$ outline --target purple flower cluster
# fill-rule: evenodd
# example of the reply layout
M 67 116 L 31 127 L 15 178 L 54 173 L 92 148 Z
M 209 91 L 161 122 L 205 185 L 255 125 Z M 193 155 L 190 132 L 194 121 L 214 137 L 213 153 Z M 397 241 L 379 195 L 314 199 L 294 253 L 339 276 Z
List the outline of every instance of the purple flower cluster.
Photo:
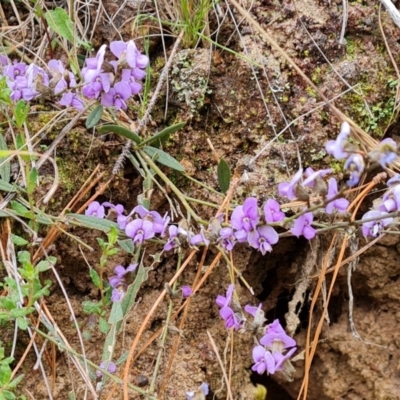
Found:
M 268 326 L 265 335 L 260 340 L 260 344 L 255 346 L 252 352 L 254 364 L 251 369 L 259 374 L 266 372 L 269 374 L 273 374 L 278 371 L 283 371 L 288 376 L 290 376 L 293 368 L 289 360 L 296 350 L 296 341 L 287 335 L 277 319 L 273 323 Z
M 110 43 L 110 49 L 116 60 L 106 61 L 106 45 L 101 46 L 96 56 L 85 60 L 85 65 L 81 71 L 82 81 L 78 86 L 76 76 L 65 68 L 60 60 L 49 60 L 46 70 L 34 64 L 27 65 L 25 62 L 12 61 L 5 56 L 0 57 L 0 77 L 5 76 L 7 85 L 11 91 L 10 99 L 14 101 L 22 100 L 30 101 L 43 94 L 59 97 L 59 104 L 63 106 L 71 106 L 79 110 L 84 109 L 84 99 L 99 99 L 103 106 L 127 110 L 127 101 L 130 97 L 139 93 L 143 87 L 140 82 L 146 75 L 144 70 L 150 60 L 138 50 L 133 40 L 128 42 L 116 41 Z
M 239 205 L 233 210 L 230 221 L 230 227 L 225 227 L 220 230 L 219 235 L 219 243 L 228 251 L 232 250 L 235 244 L 247 242 L 252 247 L 259 250 L 263 255 L 272 251 L 272 246 L 278 242 L 279 238 L 278 234 L 273 227 L 269 226 L 268 223 L 273 223 L 282 221 L 285 217 L 284 213 L 280 209 L 279 203 L 272 199 L 268 200 L 264 206 L 264 218 L 265 222 L 261 222 L 261 219 L 256 198 L 250 197 L 244 201 L 243 205 Z
M 157 211 L 149 211 L 144 207 L 140 205 L 135 207 L 128 215 L 124 215 L 124 207 L 120 204 L 116 205 L 106 202 L 101 204 L 95 201 L 90 204 L 85 212 L 85 215 L 90 216 L 95 216 L 99 218 L 105 218 L 107 208 L 116 216 L 118 227 L 125 232 L 126 236 L 132 239 L 133 243 L 136 245 L 141 245 L 146 240 L 154 238 L 157 235 L 164 238 L 170 219 L 170 218 L 166 213 L 163 218 Z
M 225 322 L 225 327 L 228 329 L 233 328 L 237 330 L 242 328 L 257 332 L 261 329 L 264 334 L 257 345 L 253 349 L 253 357 L 254 363 L 252 370 L 262 375 L 266 370 L 269 374 L 273 374 L 277 371 L 284 371 L 288 377 L 293 369 L 289 360 L 296 350 L 296 344 L 295 340 L 287 335 L 277 319 L 265 328 L 264 325 L 266 319 L 260 303 L 258 307 L 247 305 L 243 308 L 246 312 L 253 316 L 254 320 L 250 327 L 246 327 L 245 320 L 240 311 L 235 312 L 232 307 L 239 310 L 239 306 L 232 301 L 234 286 L 232 283 L 228 288 L 226 296 L 218 295 L 216 299 L 216 305 L 220 308 L 219 312 L 221 317 Z
M 385 139 L 374 149 L 365 157 L 362 152 L 359 151 L 357 147 L 350 143 L 348 139 L 351 131 L 350 126 L 347 122 L 343 122 L 341 126 L 341 130 L 336 140 L 328 141 L 325 148 L 328 153 L 338 160 L 341 160 L 347 158 L 344 165 L 344 169 L 349 172 L 350 176 L 347 182 L 348 187 L 353 187 L 359 183 L 361 176 L 365 169 L 366 163 L 366 158 L 374 164 L 380 164 L 381 168 L 386 168 L 397 159 L 397 145 L 392 138 Z

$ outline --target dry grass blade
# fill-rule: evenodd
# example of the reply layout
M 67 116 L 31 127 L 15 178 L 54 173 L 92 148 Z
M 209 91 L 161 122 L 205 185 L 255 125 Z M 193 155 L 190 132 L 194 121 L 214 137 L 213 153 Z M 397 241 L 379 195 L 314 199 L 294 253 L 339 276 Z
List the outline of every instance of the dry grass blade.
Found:
M 207 334 L 209 338 L 210 342 L 215 353 L 222 372 L 227 387 L 228 397 L 231 400 L 233 400 L 233 398 L 230 386 L 230 382 L 227 375 L 221 358 L 214 340 L 211 335 L 209 331 L 207 331 Z

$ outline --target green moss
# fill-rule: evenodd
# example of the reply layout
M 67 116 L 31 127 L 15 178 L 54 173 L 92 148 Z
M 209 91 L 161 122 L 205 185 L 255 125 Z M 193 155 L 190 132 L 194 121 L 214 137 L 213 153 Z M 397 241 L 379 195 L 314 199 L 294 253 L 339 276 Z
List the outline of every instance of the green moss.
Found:
M 311 97 L 316 98 L 317 96 L 317 92 L 311 87 L 307 86 L 305 90 L 307 94 Z
M 311 80 L 315 83 L 317 84 L 321 82 L 322 78 L 322 71 L 320 67 L 316 67 L 311 75 Z

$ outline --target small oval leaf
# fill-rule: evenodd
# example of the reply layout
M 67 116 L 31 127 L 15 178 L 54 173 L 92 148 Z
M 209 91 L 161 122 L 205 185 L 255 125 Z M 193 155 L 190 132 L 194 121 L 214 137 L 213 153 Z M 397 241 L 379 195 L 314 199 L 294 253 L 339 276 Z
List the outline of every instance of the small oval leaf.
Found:
M 85 125 L 87 129 L 90 129 L 97 125 L 99 121 L 100 121 L 104 110 L 102 105 L 97 105 L 90 113 L 86 121 Z
M 117 125 L 105 125 L 97 130 L 101 133 L 106 133 L 110 132 L 118 134 L 127 138 L 133 141 L 138 144 L 142 144 L 142 139 L 136 134 L 130 130 L 121 126 Z
M 229 166 L 226 161 L 222 158 L 221 158 L 219 162 L 217 170 L 218 182 L 221 189 L 224 194 L 228 191 L 230 185 L 231 175 L 231 174 Z
M 148 146 L 145 146 L 143 149 L 144 152 L 157 162 L 171 168 L 180 172 L 185 172 L 185 171 L 183 167 L 178 161 L 167 153 L 160 149 Z

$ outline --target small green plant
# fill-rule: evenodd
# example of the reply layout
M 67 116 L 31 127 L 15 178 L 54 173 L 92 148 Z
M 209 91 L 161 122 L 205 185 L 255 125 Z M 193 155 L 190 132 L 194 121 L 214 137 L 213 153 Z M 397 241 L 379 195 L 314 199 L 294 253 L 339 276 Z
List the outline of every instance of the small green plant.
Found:
M 34 304 L 38 299 L 49 294 L 50 281 L 45 282 L 44 287 L 40 279 L 40 274 L 50 268 L 51 263 L 55 263 L 56 259 L 51 257 L 47 260 L 43 260 L 35 266 L 32 263 L 29 251 L 23 251 L 18 254 L 18 260 L 20 264 L 18 271 L 23 281 L 18 280 L 7 276 L 1 284 L 2 289 L 6 295 L 0 297 L 0 322 L 4 324 L 13 321 L 15 321 L 20 329 L 26 330 L 29 323 L 27 317 L 35 311 Z M 20 241 L 24 239 L 14 236 L 14 240 Z
M 13 357 L 5 357 L 5 350 L 1 341 L 0 342 L 0 400 L 13 400 L 17 398 L 13 392 L 16 388 L 23 378 L 22 374 L 15 378 L 13 378 L 12 369 L 10 365 L 14 361 Z M 19 399 L 26 399 L 25 396 L 20 396 Z

